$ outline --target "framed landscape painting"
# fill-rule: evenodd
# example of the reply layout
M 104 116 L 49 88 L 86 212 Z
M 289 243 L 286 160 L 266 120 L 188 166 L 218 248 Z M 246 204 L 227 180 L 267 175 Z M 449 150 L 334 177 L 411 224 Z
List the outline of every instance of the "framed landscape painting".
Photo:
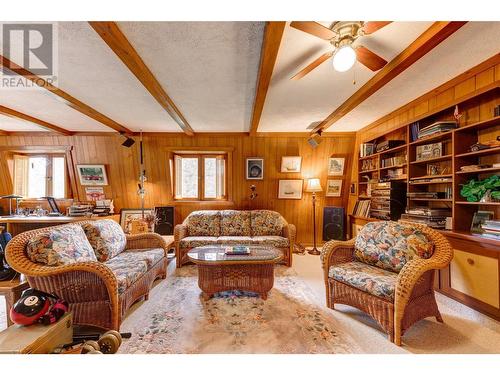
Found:
M 102 186 L 108 185 L 108 181 L 105 168 L 105 165 L 83 165 L 79 164 L 81 165 L 77 165 L 77 169 L 80 182 L 81 186 L 91 186 L 95 185 Z
M 302 178 L 295 180 L 279 180 L 278 195 L 278 199 L 302 199 L 303 182 Z
M 341 195 L 342 185 L 342 181 L 344 180 L 327 180 L 327 183 L 326 192 L 325 196 L 330 197 L 340 197 Z
M 300 173 L 301 169 L 301 161 L 302 157 L 298 156 L 283 156 L 281 162 L 281 172 L 284 173 Z
M 331 157 L 330 159 L 329 157 L 328 170 L 328 176 L 340 176 L 344 175 L 345 158 L 343 157 Z

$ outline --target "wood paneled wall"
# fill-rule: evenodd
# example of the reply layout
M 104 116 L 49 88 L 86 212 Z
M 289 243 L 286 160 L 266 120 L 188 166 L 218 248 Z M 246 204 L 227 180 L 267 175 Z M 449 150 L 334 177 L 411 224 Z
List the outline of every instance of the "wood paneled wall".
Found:
M 357 182 L 358 170 L 357 160 L 359 153 L 359 144 L 370 141 L 387 133 L 429 116 L 439 113 L 457 104 L 470 100 L 465 107 L 461 105 L 459 109 L 465 115 L 460 119 L 461 123 L 467 124 L 488 119 L 493 117 L 493 107 L 499 104 L 496 95 L 484 95 L 481 100 L 474 101 L 475 97 L 491 91 L 500 87 L 500 53 L 463 73 L 458 76 L 372 123 L 356 133 L 356 143 L 353 157 L 354 159 L 351 178 L 352 182 Z M 349 197 L 348 208 L 348 213 L 351 213 L 357 198 L 356 194 Z M 453 111 L 446 114 L 449 120 Z
M 146 173 L 148 178 L 146 185 L 146 208 L 161 205 L 176 205 L 176 222 L 183 220 L 189 212 L 199 209 L 253 209 L 264 208 L 278 211 L 291 223 L 296 224 L 298 231 L 298 240 L 304 244 L 312 243 L 312 205 L 311 194 L 303 192 L 303 200 L 285 200 L 277 199 L 279 179 L 320 177 L 324 190 L 326 186 L 328 158 L 332 155 L 344 154 L 351 155 L 355 141 L 354 133 L 324 136 L 321 143 L 316 149 L 312 149 L 307 142 L 307 136 L 285 135 L 273 135 L 254 137 L 232 134 L 197 135 L 193 137 L 169 134 L 148 134 L 144 135 Z M 102 135 L 76 135 L 67 137 L 54 135 L 18 135 L 0 136 L 0 146 L 60 146 L 71 145 L 75 164 L 106 164 L 109 185 L 104 188 L 107 197 L 113 199 L 117 209 L 141 207 L 137 190 L 137 183 L 139 172 L 138 142 L 131 148 L 122 147 L 123 138 L 117 135 L 104 134 Z M 167 149 L 172 147 L 229 147 L 234 149 L 232 179 L 232 202 L 181 202 L 173 204 L 170 181 Z M 325 205 L 346 206 L 349 194 L 350 173 L 353 162 L 352 157 L 348 157 L 346 163 L 342 198 L 326 198 L 323 193 L 319 195 L 317 218 L 318 230 L 317 239 L 321 241 L 322 209 Z M 264 157 L 264 181 L 246 181 L 245 176 L 245 157 Z M 302 170 L 301 174 L 287 173 L 280 173 L 281 156 L 302 156 Z M 0 163 L 0 195 L 12 193 L 8 178 L 10 178 L 6 163 Z M 257 186 L 258 198 L 253 201 L 249 201 L 250 187 L 253 183 Z M 84 188 L 77 183 L 78 196 L 85 197 Z

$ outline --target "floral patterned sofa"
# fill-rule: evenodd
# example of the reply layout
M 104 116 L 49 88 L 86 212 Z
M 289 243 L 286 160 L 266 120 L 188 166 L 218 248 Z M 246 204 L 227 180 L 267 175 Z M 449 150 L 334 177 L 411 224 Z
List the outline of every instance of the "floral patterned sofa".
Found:
M 416 322 L 433 315 L 439 322 L 443 322 L 434 296 L 434 280 L 435 270 L 447 267 L 452 260 L 453 252 L 449 243 L 442 234 L 425 226 L 412 223 L 379 221 L 366 224 L 360 231 L 355 239 L 348 241 L 330 241 L 324 245 L 321 256 L 325 282 L 327 306 L 333 309 L 335 303 L 348 305 L 356 307 L 372 316 L 388 334 L 390 340 L 400 346 L 403 333 Z
M 153 283 L 157 278 L 166 278 L 167 258 L 167 244 L 161 236 L 153 233 L 134 235 L 125 235 L 119 224 L 112 220 L 86 221 L 34 230 L 22 233 L 12 239 L 6 249 L 6 256 L 9 263 L 14 269 L 26 276 L 31 287 L 58 295 L 67 301 L 75 324 L 86 324 L 104 328 L 118 330 L 122 319 L 129 307 L 140 298 L 147 298 Z
M 290 267 L 292 262 L 292 251 L 295 243 L 296 229 L 294 225 L 288 223 L 278 212 L 267 210 L 255 210 L 251 211 L 235 210 L 203 210 L 191 212 L 181 225 L 177 225 L 174 229 L 174 236 L 177 264 L 177 268 L 189 262 L 186 252 L 195 247 L 216 244 L 234 245 L 241 244 L 269 245 L 275 247 L 283 252 L 283 263 Z

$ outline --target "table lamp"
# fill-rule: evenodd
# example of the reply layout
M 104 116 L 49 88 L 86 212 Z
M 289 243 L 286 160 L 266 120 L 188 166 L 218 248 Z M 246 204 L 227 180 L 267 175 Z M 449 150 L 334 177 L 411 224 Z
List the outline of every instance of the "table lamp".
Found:
M 312 193 L 313 216 L 313 248 L 307 251 L 309 254 L 316 255 L 320 254 L 316 246 L 316 215 L 315 211 L 316 199 L 316 193 L 322 192 L 322 189 L 319 178 L 311 178 L 307 180 L 306 192 Z

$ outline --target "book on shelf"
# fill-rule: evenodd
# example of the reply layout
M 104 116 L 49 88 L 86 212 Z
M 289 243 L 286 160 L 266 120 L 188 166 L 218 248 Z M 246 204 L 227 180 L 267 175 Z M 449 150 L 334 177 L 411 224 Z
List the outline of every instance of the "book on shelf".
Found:
M 438 121 L 419 130 L 418 133 L 418 139 L 421 139 L 435 134 L 444 132 L 448 132 L 458 127 L 456 121 Z
M 360 157 L 364 157 L 369 156 L 373 154 L 375 150 L 375 144 L 371 143 L 363 143 L 361 144 L 360 145 Z
M 369 217 L 370 207 L 371 203 L 370 200 L 358 200 L 355 205 L 353 210 L 353 214 L 354 216 L 363 217 Z
M 415 122 L 410 125 L 410 136 L 411 142 L 418 140 L 419 126 L 419 122 Z

